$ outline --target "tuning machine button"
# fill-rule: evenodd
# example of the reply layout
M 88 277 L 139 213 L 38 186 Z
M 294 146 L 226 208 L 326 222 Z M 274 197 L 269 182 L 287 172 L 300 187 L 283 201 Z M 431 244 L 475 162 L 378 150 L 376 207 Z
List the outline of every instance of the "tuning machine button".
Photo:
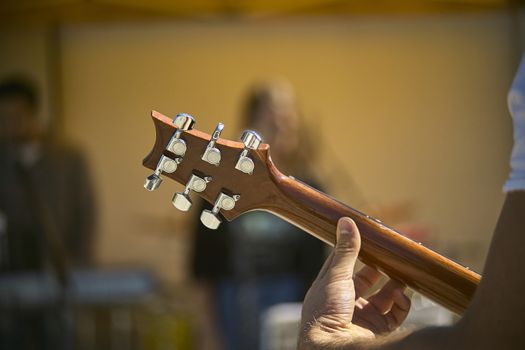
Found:
M 182 211 L 187 211 L 191 208 L 192 202 L 189 194 L 191 190 L 197 192 L 202 192 L 206 189 L 207 185 L 212 179 L 211 177 L 200 177 L 194 174 L 192 174 L 185 187 L 183 192 L 176 192 L 172 200 L 173 205 L 178 209 Z
M 160 186 L 162 182 L 161 173 L 172 173 L 176 171 L 178 164 L 180 164 L 181 160 L 180 158 L 173 159 L 162 155 L 158 162 L 155 170 L 153 174 L 147 177 L 144 186 L 147 190 L 152 191 L 156 190 Z
M 219 149 L 214 146 L 219 137 L 224 127 L 224 124 L 218 123 L 215 130 L 211 136 L 210 142 L 208 144 L 203 154 L 201 159 L 213 165 L 218 166 L 220 162 L 221 158 L 221 153 Z
M 178 156 L 183 157 L 187 149 L 186 142 L 180 138 L 183 132 L 187 131 L 192 129 L 195 123 L 194 118 L 190 115 L 185 113 L 181 113 L 176 115 L 172 122 L 177 128 L 177 129 L 168 143 L 166 149 L 171 152 Z
M 254 169 L 254 163 L 252 159 L 248 156 L 249 150 L 257 150 L 262 141 L 261 137 L 254 131 L 250 130 L 245 130 L 241 136 L 241 140 L 244 144 L 244 148 L 239 157 L 237 162 L 235 166 L 236 169 L 248 174 L 252 174 Z
M 235 203 L 240 199 L 240 195 L 233 195 L 231 196 L 221 192 L 214 203 L 214 207 L 210 210 L 205 209 L 202 213 L 200 219 L 203 224 L 207 227 L 211 229 L 217 229 L 222 221 L 217 215 L 221 209 L 226 210 L 231 210 L 235 207 Z

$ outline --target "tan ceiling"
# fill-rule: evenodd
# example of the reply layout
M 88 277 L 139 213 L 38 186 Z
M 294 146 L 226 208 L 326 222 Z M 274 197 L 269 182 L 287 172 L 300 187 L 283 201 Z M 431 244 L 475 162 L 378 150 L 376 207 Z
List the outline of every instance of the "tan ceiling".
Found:
M 479 11 L 509 8 L 517 6 L 522 0 L 379 0 L 375 1 L 367 0 L 0 0 L 0 20 L 3 25 L 22 25 L 48 23 L 68 23 L 86 21 L 101 21 L 161 18 L 235 18 L 279 17 L 294 15 L 316 15 L 378 13 L 405 13 Z

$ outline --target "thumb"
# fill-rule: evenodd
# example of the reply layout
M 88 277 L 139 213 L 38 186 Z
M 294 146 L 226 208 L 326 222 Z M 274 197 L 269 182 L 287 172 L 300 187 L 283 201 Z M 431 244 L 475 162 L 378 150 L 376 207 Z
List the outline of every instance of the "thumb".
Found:
M 348 278 L 351 278 L 353 274 L 354 266 L 356 262 L 360 248 L 361 243 L 359 231 L 354 221 L 349 218 L 343 217 L 338 222 L 337 233 L 337 237 L 333 260 L 332 263 L 332 270 L 338 275 L 348 275 Z

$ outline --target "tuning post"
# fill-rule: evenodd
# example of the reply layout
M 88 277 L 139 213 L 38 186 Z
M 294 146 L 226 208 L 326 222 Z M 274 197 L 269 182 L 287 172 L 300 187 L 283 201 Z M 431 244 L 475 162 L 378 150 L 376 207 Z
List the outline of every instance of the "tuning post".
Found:
M 156 190 L 160 186 L 162 182 L 161 173 L 172 173 L 176 171 L 178 164 L 180 164 L 181 160 L 180 158 L 173 159 L 162 155 L 158 162 L 153 174 L 147 177 L 144 186 L 147 190 L 152 191 Z
M 202 192 L 206 189 L 207 185 L 212 179 L 212 178 L 208 176 L 202 177 L 192 174 L 185 187 L 183 192 L 178 192 L 173 196 L 172 203 L 176 208 L 182 211 L 187 211 L 191 208 L 192 203 L 191 199 L 189 195 L 190 191 Z
M 221 158 L 221 153 L 219 149 L 214 146 L 219 137 L 224 127 L 224 124 L 218 123 L 211 137 L 210 141 L 207 146 L 201 159 L 213 165 L 218 166 L 220 162 Z
M 262 140 L 260 136 L 254 131 L 250 130 L 245 130 L 241 136 L 241 140 L 244 144 L 244 148 L 239 156 L 238 160 L 235 166 L 236 169 L 241 171 L 247 174 L 252 174 L 255 166 L 253 160 L 248 156 L 249 150 L 257 150 Z
M 181 113 L 176 115 L 172 122 L 177 128 L 176 132 L 173 135 L 168 143 L 166 149 L 171 152 L 178 156 L 183 157 L 187 149 L 186 143 L 181 137 L 182 133 L 192 129 L 195 123 L 194 118 L 190 115 L 185 113 Z
M 222 221 L 217 215 L 221 209 L 228 211 L 228 210 L 232 210 L 235 206 L 236 202 L 240 199 L 240 195 L 233 195 L 231 196 L 221 192 L 217 198 L 212 209 L 212 210 L 205 209 L 202 213 L 200 219 L 203 224 L 207 227 L 211 229 L 217 229 Z

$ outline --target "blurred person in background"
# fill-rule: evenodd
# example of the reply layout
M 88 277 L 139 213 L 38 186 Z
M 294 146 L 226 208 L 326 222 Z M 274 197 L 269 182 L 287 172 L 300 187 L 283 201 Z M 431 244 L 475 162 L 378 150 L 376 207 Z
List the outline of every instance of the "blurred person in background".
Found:
M 94 216 L 93 194 L 87 164 L 79 151 L 50 138 L 38 117 L 39 97 L 34 83 L 26 77 L 12 76 L 0 82 L 0 246 L 1 276 L 15 276 L 19 273 L 51 271 L 62 289 L 67 288 L 68 271 L 71 266 L 84 266 L 91 263 L 92 255 Z M 45 310 L 36 311 L 21 305 L 20 309 L 15 309 L 0 316 L 0 349 L 61 348 L 62 328 L 55 309 L 51 306 Z
M 223 222 L 218 230 L 211 230 L 199 223 L 195 230 L 192 267 L 194 276 L 205 288 L 210 299 L 211 315 L 215 315 L 215 327 L 219 332 L 227 350 L 258 349 L 260 342 L 261 315 L 270 307 L 281 302 L 301 302 L 322 263 L 324 243 L 288 223 L 268 213 L 259 211 L 244 214 L 233 222 Z M 286 81 L 272 81 L 255 86 L 249 93 L 244 110 L 244 127 L 259 132 L 265 142 L 271 145 L 272 158 L 283 173 L 289 173 L 311 184 L 316 185 L 310 166 L 315 155 L 306 133 L 301 125 L 292 87 Z

